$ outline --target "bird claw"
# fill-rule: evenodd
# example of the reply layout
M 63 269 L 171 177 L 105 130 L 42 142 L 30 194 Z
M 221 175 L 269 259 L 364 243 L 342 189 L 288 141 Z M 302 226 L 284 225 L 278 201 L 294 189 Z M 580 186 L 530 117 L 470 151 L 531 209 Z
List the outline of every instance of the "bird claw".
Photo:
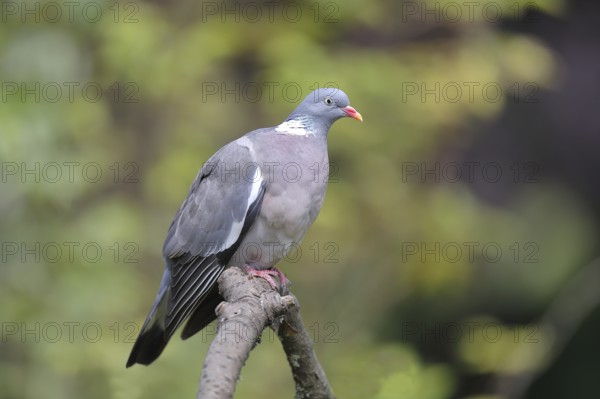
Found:
M 275 268 L 263 270 L 255 269 L 245 264 L 244 267 L 245 271 L 252 276 L 262 278 L 267 281 L 274 290 L 278 290 L 278 285 L 273 278 L 275 275 L 279 279 L 282 290 L 286 290 L 287 284 L 289 281 L 283 273 L 279 269 Z

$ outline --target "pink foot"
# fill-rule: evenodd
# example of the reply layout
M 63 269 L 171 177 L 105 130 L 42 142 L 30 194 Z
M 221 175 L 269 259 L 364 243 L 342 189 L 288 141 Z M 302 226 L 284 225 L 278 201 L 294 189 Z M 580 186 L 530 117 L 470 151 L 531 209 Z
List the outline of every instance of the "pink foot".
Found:
M 278 285 L 272 277 L 278 276 L 279 280 L 282 288 L 285 289 L 287 284 L 289 280 L 285 276 L 280 270 L 276 268 L 262 270 L 256 269 L 244 264 L 244 268 L 247 273 L 253 276 L 262 278 L 266 280 L 270 285 L 273 289 L 277 289 Z

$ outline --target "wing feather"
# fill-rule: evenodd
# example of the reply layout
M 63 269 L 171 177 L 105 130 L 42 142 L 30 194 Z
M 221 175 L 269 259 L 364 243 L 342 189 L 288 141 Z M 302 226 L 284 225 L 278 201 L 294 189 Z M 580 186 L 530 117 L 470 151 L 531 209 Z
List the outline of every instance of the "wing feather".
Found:
M 234 142 L 222 148 L 205 164 L 192 185 L 188 196 L 182 205 L 172 223 L 163 248 L 164 257 L 171 276 L 168 289 L 168 299 L 165 326 L 168 336 L 172 335 L 179 325 L 191 315 L 214 289 L 216 282 L 254 220 L 263 198 L 266 185 L 262 179 L 260 169 L 254 158 L 251 148 Z M 250 173 L 242 173 L 243 168 L 250 168 Z M 253 176 L 246 179 L 244 175 Z

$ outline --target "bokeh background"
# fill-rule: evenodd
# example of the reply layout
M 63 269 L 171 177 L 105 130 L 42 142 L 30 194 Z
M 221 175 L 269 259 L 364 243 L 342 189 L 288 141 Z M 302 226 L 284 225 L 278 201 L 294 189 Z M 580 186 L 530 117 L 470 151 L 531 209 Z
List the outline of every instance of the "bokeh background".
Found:
M 597 114 L 600 101 L 600 4 L 591 0 L 485 1 L 303 1 L 275 3 L 224 1 L 93 1 L 88 2 L 0 1 L 0 81 L 1 240 L 0 291 L 0 398 L 194 398 L 205 353 L 213 336 L 213 327 L 185 342 L 176 335 L 155 365 L 124 369 L 133 341 L 154 299 L 162 271 L 161 248 L 168 226 L 202 163 L 222 145 L 255 128 L 278 124 L 310 90 L 331 84 L 344 89 L 366 122 L 338 121 L 329 134 L 330 158 L 335 170 L 321 214 L 303 242 L 301 254 L 280 265 L 292 282 L 319 356 L 338 398 L 598 398 L 600 335 L 598 236 L 600 224 L 600 119 Z M 281 347 L 272 333 L 266 333 L 243 370 L 236 398 L 293 397 L 293 382 Z

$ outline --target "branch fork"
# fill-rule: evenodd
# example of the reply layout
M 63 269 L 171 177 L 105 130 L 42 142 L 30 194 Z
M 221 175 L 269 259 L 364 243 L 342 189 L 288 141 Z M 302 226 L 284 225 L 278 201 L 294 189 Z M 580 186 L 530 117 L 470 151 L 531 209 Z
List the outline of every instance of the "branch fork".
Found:
M 270 327 L 276 331 L 281 342 L 291 368 L 296 388 L 296 399 L 328 399 L 334 397 L 324 372 L 316 357 L 311 339 L 305 328 L 299 313 L 300 307 L 296 298 L 290 292 L 285 292 L 283 296 L 272 288 L 267 281 L 261 278 L 252 278 L 237 267 L 232 267 L 225 270 L 218 280 L 220 293 L 224 300 L 216 309 L 218 323 L 216 335 L 210 346 L 203 366 L 197 398 L 208 399 L 221 399 L 232 398 L 243 366 L 251 351 L 259 342 L 261 334 L 265 328 Z

